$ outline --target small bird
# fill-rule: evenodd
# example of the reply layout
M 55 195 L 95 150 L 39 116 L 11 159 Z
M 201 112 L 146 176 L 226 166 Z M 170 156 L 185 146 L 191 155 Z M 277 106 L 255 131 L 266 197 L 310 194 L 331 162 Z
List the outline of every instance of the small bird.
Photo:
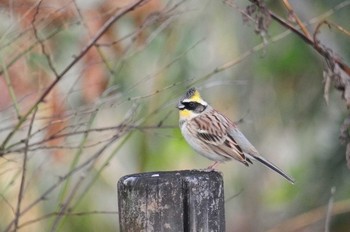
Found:
M 179 110 L 179 125 L 183 136 L 192 148 L 201 155 L 211 160 L 216 161 L 207 169 L 212 169 L 219 163 L 234 159 L 248 166 L 253 163 L 252 161 L 256 160 L 281 175 L 291 183 L 294 184 L 294 180 L 286 174 L 279 168 L 266 159 L 261 156 L 257 150 L 242 133 L 238 128 L 236 124 L 222 114 L 217 111 L 201 98 L 200 93 L 194 88 L 190 88 L 179 101 L 177 107 Z

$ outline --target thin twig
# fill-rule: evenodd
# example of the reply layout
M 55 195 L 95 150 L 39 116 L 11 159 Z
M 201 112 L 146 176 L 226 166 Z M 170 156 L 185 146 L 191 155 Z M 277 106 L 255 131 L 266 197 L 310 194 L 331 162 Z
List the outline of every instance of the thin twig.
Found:
M 301 231 L 308 226 L 320 221 L 326 217 L 325 213 L 327 210 L 327 206 L 321 206 L 321 207 L 314 209 L 296 216 L 297 217 L 291 218 L 271 229 L 267 231 L 269 232 L 292 231 Z M 332 208 L 329 213 L 333 216 L 341 214 L 349 213 L 350 211 L 350 199 L 346 199 L 346 200 L 339 201 L 334 203 Z
M 91 133 L 86 133 L 81 140 L 79 148 L 76 153 L 71 163 L 70 168 L 69 170 L 73 170 L 75 168 L 79 161 L 82 153 L 84 145 L 87 141 L 88 137 Z M 59 194 L 59 201 L 62 202 L 68 188 L 72 179 L 73 178 L 67 178 L 66 182 L 62 188 Z M 64 213 L 66 211 L 66 207 L 68 207 L 68 203 L 73 197 L 73 193 L 77 192 L 76 191 L 72 191 L 71 193 L 71 197 L 68 197 L 65 203 L 60 203 L 61 207 L 60 212 Z M 97 111 L 95 111 L 90 117 L 88 124 L 88 128 L 92 128 L 91 127 L 97 115 Z M 56 227 L 58 223 L 61 216 L 57 218 L 56 218 L 52 226 L 52 230 Z M 78 184 L 77 186 L 73 189 L 77 189 Z
M 71 216 L 80 216 L 95 215 L 115 215 L 119 213 L 116 211 L 99 211 L 95 210 L 97 211 L 93 211 L 75 212 L 64 212 L 64 215 Z M 59 212 L 52 212 L 32 220 L 30 220 L 19 225 L 18 229 L 20 229 L 22 228 L 38 222 L 49 218 L 54 216 L 61 215 L 61 213 Z
M 59 212 L 58 216 L 55 219 L 51 227 L 50 231 L 52 232 L 56 231 L 58 227 L 62 217 L 64 214 L 64 213 L 68 211 L 68 207 L 71 202 L 73 199 L 86 176 L 86 173 L 82 173 L 84 174 L 81 174 L 78 180 L 76 185 L 75 185 L 70 193 L 63 203 L 59 205 L 61 206 Z
M 325 232 L 329 232 L 330 230 L 330 225 L 332 214 L 333 205 L 334 201 L 334 195 L 336 191 L 336 187 L 334 185 L 331 189 L 331 195 L 329 200 L 326 214 L 325 227 Z
M 66 201 L 62 204 L 62 210 L 61 208 L 60 212 L 65 212 L 68 206 L 73 199 L 74 195 L 76 194 L 78 189 L 82 186 L 82 184 L 86 177 L 88 173 L 90 173 L 96 162 L 99 157 L 97 157 L 89 164 L 88 164 L 84 172 L 80 177 L 76 184 L 73 188 L 70 195 L 68 197 Z M 60 216 L 56 218 L 52 226 L 50 231 L 52 232 L 56 230 L 59 222 L 62 217 L 63 216 Z M 107 145 L 102 148 L 103 150 L 103 151 L 116 140 L 113 139 L 111 142 L 107 143 Z M 126 121 L 130 119 L 131 118 L 127 118 Z M 117 136 L 115 137 L 121 137 L 119 136 L 115 135 Z M 92 185 L 91 183 L 88 187 Z M 117 133 L 121 133 L 123 132 L 119 132 Z
M 28 156 L 28 151 L 29 139 L 26 139 L 25 144 L 24 156 L 23 161 L 22 170 L 22 174 L 21 179 L 19 192 L 18 196 L 16 213 L 15 218 L 15 222 L 14 224 L 15 228 L 15 232 L 16 230 L 17 232 L 20 215 L 21 203 L 23 198 L 24 188 L 26 177 L 27 162 Z M 29 130 L 28 128 L 27 138 L 29 138 L 31 133 L 34 122 L 34 120 L 37 110 L 37 108 L 36 108 L 33 113 L 30 123 Z
M 97 44 L 96 42 L 94 45 L 94 46 L 96 49 L 96 50 L 101 58 L 101 59 L 111 76 L 115 75 L 114 74 L 113 69 L 105 57 L 105 56 L 102 51 Z M 80 10 L 75 0 L 73 0 L 73 4 L 78 14 L 78 15 L 82 22 L 82 24 L 88 33 L 89 37 L 90 40 L 92 36 L 88 26 L 85 22 L 83 15 Z
M 268 13 L 270 17 L 282 26 L 287 29 L 288 29 L 301 38 L 305 42 L 310 45 L 322 56 L 326 59 L 329 59 L 330 57 L 329 51 L 319 46 L 313 41 L 312 37 L 309 38 L 309 37 L 279 16 L 272 11 L 268 9 L 266 12 Z M 350 67 L 346 64 L 336 57 L 332 57 L 332 58 L 337 65 L 349 76 L 350 76 Z M 259 5 L 256 1 L 250 0 L 251 3 L 257 5 L 255 6 L 259 7 Z M 342 8 L 345 5 L 341 5 Z
M 19 119 L 21 118 L 20 111 L 17 98 L 11 81 L 8 71 L 8 69 L 6 69 L 5 65 L 3 61 L 3 59 L 1 62 L 3 70 L 4 70 L 4 76 L 3 74 L 6 84 L 6 85 L 8 89 L 9 94 L 13 103 L 18 120 Z
M 69 63 L 61 73 L 57 75 L 57 78 L 53 81 L 39 98 L 29 110 L 23 116 L 18 122 L 11 132 L 7 135 L 0 147 L 0 158 L 6 150 L 6 145 L 27 119 L 27 118 L 40 103 L 44 101 L 44 100 L 51 91 L 64 76 L 90 49 L 113 24 L 116 21 L 129 12 L 133 10 L 147 0 L 136 0 L 127 6 L 123 8 L 110 18 L 101 28 L 97 33 L 91 40 L 81 51 L 75 58 L 71 63 Z
M 35 41 L 25 49 L 14 57 L 14 58 L 5 65 L 5 68 L 4 68 L 0 70 L 0 74 L 1 76 L 4 72 L 4 69 L 8 69 L 14 64 L 21 58 L 35 47 L 40 43 L 37 41 Z M 61 29 L 63 28 L 59 28 L 44 38 L 41 39 L 43 42 L 50 39 L 56 35 L 63 30 Z
M 312 46 L 318 53 L 326 59 L 329 59 L 330 54 L 329 53 L 327 50 L 319 46 L 311 39 L 310 39 L 294 27 L 283 19 L 270 10 L 268 11 L 271 17 L 277 22 L 284 27 L 290 30 L 297 35 L 302 39 L 308 44 Z M 334 58 L 334 62 L 337 63 L 340 68 L 349 76 L 350 76 L 350 67 L 338 58 L 336 57 L 332 57 L 333 60 Z
M 106 127 L 96 128 L 80 130 L 59 134 L 54 134 L 45 139 L 40 140 L 40 141 L 29 144 L 29 150 L 36 146 L 46 143 L 46 142 L 60 138 L 65 138 L 87 133 L 96 132 L 113 131 L 124 128 L 142 130 L 163 129 L 170 129 L 178 127 L 174 125 L 164 125 L 160 126 L 156 125 L 152 126 L 127 125 L 116 125 L 118 126 Z M 25 148 L 25 147 L 14 148 L 15 146 L 19 146 L 25 142 L 25 140 L 21 140 L 21 141 L 11 145 L 6 152 L 6 154 L 9 153 L 23 152 Z
M 188 87 L 191 86 L 195 85 L 208 79 L 215 75 L 232 67 L 242 62 L 247 58 L 252 55 L 265 48 L 266 44 L 263 42 L 243 53 L 238 57 L 223 64 L 217 67 L 213 70 L 204 76 L 194 80 L 193 81 L 189 83 Z M 275 36 L 270 39 L 270 42 L 276 42 L 282 39 L 291 33 L 291 32 L 287 30 Z
M 42 52 L 46 58 L 46 59 L 48 63 L 49 67 L 54 74 L 57 80 L 58 76 L 58 73 L 55 68 L 52 62 L 51 58 L 49 54 L 46 50 L 46 48 L 44 42 L 40 37 L 38 33 L 38 31 L 35 25 L 36 19 L 38 15 L 40 10 L 40 6 L 41 6 L 43 0 L 40 0 L 35 9 L 35 12 L 31 23 L 33 28 L 35 39 L 39 42 Z
M 7 199 L 1 192 L 0 195 L 0 196 L 3 200 L 9 207 L 15 216 L 15 213 L 16 215 L 15 209 Z M 3 208 L 2 209 L 3 211 Z
M 238 191 L 238 192 L 226 199 L 225 200 L 225 204 L 226 204 L 232 200 L 233 199 L 239 196 L 244 190 L 243 188 Z
M 82 193 L 74 204 L 71 209 L 73 209 L 77 207 L 84 198 L 89 191 L 93 185 L 98 179 L 100 176 L 102 172 L 107 166 L 111 160 L 123 146 L 128 140 L 132 134 L 133 133 L 129 133 L 116 147 L 110 154 L 102 165 L 100 169 L 98 169 L 94 176 L 91 179 L 90 183 L 86 185 L 86 187 L 82 192 Z
M 82 169 L 83 169 L 87 166 L 91 165 L 98 157 L 100 157 L 103 152 L 115 141 L 129 131 L 126 129 L 124 130 L 120 130 L 115 136 L 113 140 L 106 144 L 93 155 L 88 159 L 86 161 L 79 165 L 73 170 L 68 172 L 68 173 L 61 177 L 52 185 L 39 197 L 36 199 L 26 207 L 20 212 L 20 216 L 22 216 L 23 215 L 29 211 L 36 205 L 40 202 L 46 199 L 47 199 L 48 195 L 54 191 L 57 188 L 71 176 Z M 13 226 L 15 219 L 8 224 L 8 225 L 4 231 L 6 232 L 10 231 L 12 226 Z
M 311 19 L 310 19 L 309 23 L 312 24 L 317 23 L 326 19 L 327 18 L 328 18 L 334 14 L 338 11 L 350 5 L 350 0 L 348 0 L 346 1 L 340 2 L 339 4 L 330 9 L 318 16 Z
M 294 9 L 293 8 L 289 2 L 288 0 L 283 0 L 283 2 L 289 13 L 295 20 L 296 22 L 299 26 L 306 37 L 310 40 L 312 39 L 311 35 L 307 29 L 304 24 L 295 13 Z
M 326 20 L 324 20 L 320 22 L 316 27 L 314 34 L 314 40 L 316 43 L 315 39 L 315 35 L 317 35 L 319 33 L 321 26 L 326 25 L 330 28 L 333 27 L 340 31 L 341 32 L 348 36 L 350 36 L 350 31 L 347 30 L 340 26 Z

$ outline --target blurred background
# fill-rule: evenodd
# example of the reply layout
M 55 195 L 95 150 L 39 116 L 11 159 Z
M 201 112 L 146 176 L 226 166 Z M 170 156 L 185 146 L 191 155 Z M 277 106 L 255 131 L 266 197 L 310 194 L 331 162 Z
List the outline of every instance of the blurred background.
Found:
M 203 169 L 212 162 L 195 153 L 182 138 L 178 125 L 177 101 L 189 87 L 197 87 L 206 101 L 238 124 L 240 129 L 263 155 L 295 178 L 296 184 L 292 185 L 258 163 L 247 168 L 238 162 L 229 162 L 218 166 L 224 177 L 225 190 L 227 231 L 324 231 L 329 218 L 331 231 L 350 231 L 350 188 L 345 146 L 339 141 L 340 128 L 348 113 L 340 92 L 330 86 L 327 105 L 324 96 L 325 59 L 298 36 L 282 26 L 246 1 L 174 0 L 151 0 L 131 11 L 127 10 L 134 1 L 130 0 L 63 0 L 1 0 L 0 5 L 0 65 L 0 140 L 1 144 L 0 171 L 0 231 L 119 231 L 116 183 L 121 176 L 138 172 Z M 348 31 L 350 1 L 290 1 L 295 13 L 304 23 L 312 36 L 317 25 L 324 19 Z M 349 34 L 334 27 L 322 26 L 317 36 L 318 40 L 349 65 Z M 264 1 L 268 9 L 298 28 L 282 1 Z M 112 16 L 116 20 L 105 28 Z

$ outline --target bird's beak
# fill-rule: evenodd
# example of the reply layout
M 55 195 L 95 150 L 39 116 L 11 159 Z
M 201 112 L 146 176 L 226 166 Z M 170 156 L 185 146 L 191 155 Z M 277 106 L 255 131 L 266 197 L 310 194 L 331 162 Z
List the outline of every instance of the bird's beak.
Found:
M 176 107 L 177 108 L 180 110 L 183 110 L 185 107 L 185 105 L 180 101 Z

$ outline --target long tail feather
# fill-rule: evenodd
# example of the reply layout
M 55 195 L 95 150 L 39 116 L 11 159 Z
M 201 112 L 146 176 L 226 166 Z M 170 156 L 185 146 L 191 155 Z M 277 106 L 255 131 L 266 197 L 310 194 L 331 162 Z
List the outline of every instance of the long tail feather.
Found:
M 250 156 L 250 158 L 251 158 L 258 161 L 267 167 L 281 175 L 283 177 L 291 183 L 294 184 L 295 182 L 293 178 L 289 176 L 285 173 L 279 168 L 273 164 L 271 162 L 260 156 Z

